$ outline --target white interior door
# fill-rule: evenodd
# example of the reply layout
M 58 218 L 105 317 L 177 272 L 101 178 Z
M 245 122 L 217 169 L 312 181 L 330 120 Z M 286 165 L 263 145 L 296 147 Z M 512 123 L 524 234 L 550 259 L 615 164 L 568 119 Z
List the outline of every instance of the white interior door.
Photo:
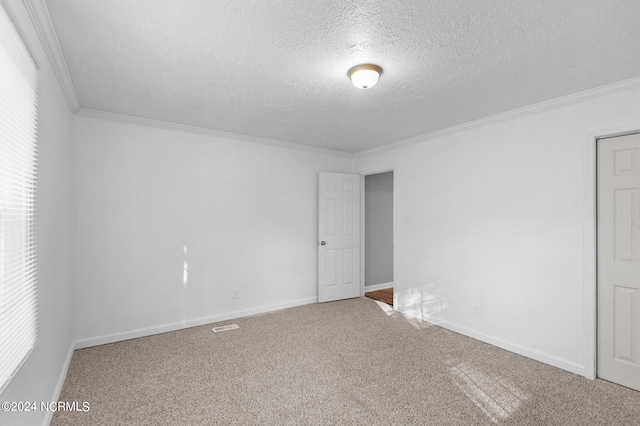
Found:
M 598 307 L 597 315 L 598 321 L 597 337 L 598 341 L 597 368 L 599 377 L 640 391 L 640 202 L 640 134 L 598 140 L 598 163 L 597 167 L 598 185 Z
M 360 176 L 351 174 L 329 173 L 319 173 L 319 180 L 318 275 L 318 302 L 324 302 L 352 298 L 360 296 Z

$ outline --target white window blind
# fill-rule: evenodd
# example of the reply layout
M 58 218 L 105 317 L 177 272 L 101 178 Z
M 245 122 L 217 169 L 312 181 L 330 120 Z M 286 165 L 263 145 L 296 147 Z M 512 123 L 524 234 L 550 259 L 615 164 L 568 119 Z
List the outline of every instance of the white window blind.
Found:
M 36 253 L 34 227 L 34 214 L 36 171 L 37 107 L 37 69 L 6 13 L 0 5 L 0 303 L 0 390 L 4 389 L 35 346 L 37 341 L 36 277 Z

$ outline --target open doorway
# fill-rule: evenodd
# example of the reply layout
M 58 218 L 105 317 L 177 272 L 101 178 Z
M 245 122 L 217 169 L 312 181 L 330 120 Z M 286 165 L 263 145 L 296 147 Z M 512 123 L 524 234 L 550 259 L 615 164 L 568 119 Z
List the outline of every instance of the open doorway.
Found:
M 393 215 L 394 211 L 393 202 L 394 175 L 392 170 L 387 172 L 372 174 L 364 176 L 364 242 L 363 246 L 364 256 L 364 294 L 368 296 L 393 306 L 394 270 L 394 254 Z

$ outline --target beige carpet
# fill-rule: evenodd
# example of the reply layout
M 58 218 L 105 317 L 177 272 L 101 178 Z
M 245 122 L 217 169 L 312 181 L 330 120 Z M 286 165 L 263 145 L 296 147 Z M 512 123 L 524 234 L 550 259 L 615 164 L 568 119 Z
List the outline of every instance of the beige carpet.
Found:
M 359 298 L 337 302 L 309 305 L 217 324 L 238 323 L 239 329 L 214 334 L 211 325 L 75 351 L 60 400 L 90 402 L 89 412 L 57 412 L 53 418 L 52 425 L 352 425 L 475 425 L 492 424 L 527 425 L 640 425 L 640 393 L 602 380 L 590 380 L 396 313 L 387 314 L 373 299 Z

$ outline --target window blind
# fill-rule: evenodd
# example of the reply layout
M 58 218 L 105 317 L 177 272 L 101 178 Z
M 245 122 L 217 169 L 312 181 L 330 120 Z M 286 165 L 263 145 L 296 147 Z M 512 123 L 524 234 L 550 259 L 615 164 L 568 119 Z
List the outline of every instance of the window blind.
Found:
M 3 390 L 34 348 L 37 342 L 36 247 L 34 228 L 34 210 L 36 182 L 37 96 L 37 69 L 4 9 L 0 5 L 0 390 Z

